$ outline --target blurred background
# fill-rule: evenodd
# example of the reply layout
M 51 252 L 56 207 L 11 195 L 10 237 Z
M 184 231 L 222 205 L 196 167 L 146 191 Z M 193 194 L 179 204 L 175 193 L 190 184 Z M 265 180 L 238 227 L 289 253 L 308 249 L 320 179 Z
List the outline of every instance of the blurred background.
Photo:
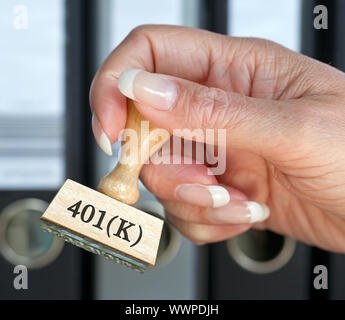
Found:
M 88 102 L 88 93 L 91 81 L 97 69 L 112 49 L 116 47 L 133 28 L 141 24 L 172 24 L 202 28 L 234 36 L 252 36 L 270 39 L 290 48 L 345 70 L 344 22 L 345 0 L 318 1 L 314 0 L 145 0 L 8 0 L 0 2 L 0 142 L 0 299 L 221 299 L 345 299 L 345 256 L 322 251 L 269 232 L 250 231 L 234 239 L 215 244 L 198 247 L 182 237 L 169 225 L 165 225 L 156 267 L 142 275 L 98 256 L 93 255 L 40 231 L 38 219 L 66 178 L 71 178 L 95 189 L 101 177 L 116 165 L 119 146 L 116 142 L 113 146 L 113 158 L 106 157 L 95 144 L 91 131 L 91 115 Z M 137 207 L 155 215 L 163 215 L 163 208 L 141 184 L 141 197 Z M 329 290 L 317 290 L 313 288 L 314 267 L 320 264 L 328 266 Z M 13 267 L 19 264 L 28 266 L 28 290 L 16 290 L 13 285 Z M 322 4 L 328 8 L 328 30 L 318 30 L 313 27 L 315 5 Z

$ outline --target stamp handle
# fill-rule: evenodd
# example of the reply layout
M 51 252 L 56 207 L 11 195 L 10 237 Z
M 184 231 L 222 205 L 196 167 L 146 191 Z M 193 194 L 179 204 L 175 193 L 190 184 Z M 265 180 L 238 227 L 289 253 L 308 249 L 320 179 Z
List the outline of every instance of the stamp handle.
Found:
M 137 110 L 132 100 L 127 99 L 127 119 L 126 126 L 123 137 L 121 154 L 120 159 L 116 167 L 100 181 L 98 188 L 99 191 L 115 199 L 130 205 L 135 204 L 139 198 L 140 194 L 138 186 L 138 181 L 140 172 L 143 165 L 155 152 L 159 150 L 166 141 L 170 138 L 170 134 L 165 130 L 160 129 L 156 127 L 143 118 L 141 114 Z

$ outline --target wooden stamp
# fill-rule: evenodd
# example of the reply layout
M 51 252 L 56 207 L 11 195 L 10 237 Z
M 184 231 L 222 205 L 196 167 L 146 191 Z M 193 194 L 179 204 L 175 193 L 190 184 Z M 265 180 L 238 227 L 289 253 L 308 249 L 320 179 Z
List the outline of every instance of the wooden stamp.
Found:
M 117 166 L 112 172 L 102 179 L 99 185 L 99 192 L 93 190 L 69 179 L 65 182 L 41 218 L 41 229 L 61 237 L 66 241 L 89 251 L 103 256 L 142 272 L 149 266 L 154 266 L 156 258 L 163 225 L 163 220 L 148 214 L 131 206 L 136 203 L 139 197 L 138 180 L 141 169 L 145 161 L 163 145 L 170 137 L 169 133 L 160 131 L 145 120 L 137 111 L 132 101 L 128 100 L 128 111 L 126 127 L 136 133 L 136 138 L 124 140 L 123 144 L 130 146 L 130 151 L 137 156 L 129 157 L 124 151 Z M 142 130 L 142 122 L 148 123 L 147 130 Z

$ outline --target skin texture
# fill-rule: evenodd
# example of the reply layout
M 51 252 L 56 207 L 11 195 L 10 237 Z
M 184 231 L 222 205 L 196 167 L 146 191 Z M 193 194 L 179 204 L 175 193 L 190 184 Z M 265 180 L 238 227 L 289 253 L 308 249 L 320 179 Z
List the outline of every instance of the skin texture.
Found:
M 223 128 L 227 130 L 227 161 L 226 172 L 219 176 L 209 176 L 205 165 L 145 165 L 140 176 L 148 189 L 158 197 L 166 209 L 168 219 L 187 237 L 198 244 L 220 241 L 242 233 L 252 227 L 271 230 L 327 250 L 345 253 L 345 74 L 330 66 L 289 50 L 275 43 L 262 39 L 229 37 L 191 28 L 168 26 L 141 26 L 132 31 L 128 36 L 108 57 L 95 76 L 90 93 L 91 110 L 96 114 L 104 131 L 112 143 L 117 140 L 120 130 L 124 128 L 126 119 L 126 99 L 117 88 L 117 80 L 123 71 L 129 69 L 141 69 L 151 72 L 163 74 L 178 85 L 178 98 L 173 108 L 168 111 L 155 110 L 139 102 L 135 105 L 143 116 L 158 126 L 170 130 L 177 128 Z M 268 204 L 272 213 L 266 221 L 252 225 L 213 224 L 205 213 L 207 209 L 177 201 L 174 194 L 175 187 L 183 183 L 218 184 L 226 187 L 235 200 L 250 200 Z

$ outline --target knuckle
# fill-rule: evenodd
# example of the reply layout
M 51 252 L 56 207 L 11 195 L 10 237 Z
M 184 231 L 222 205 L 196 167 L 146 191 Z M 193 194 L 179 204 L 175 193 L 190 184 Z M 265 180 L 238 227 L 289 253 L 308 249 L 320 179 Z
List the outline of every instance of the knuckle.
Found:
M 140 37 L 144 35 L 152 26 L 148 24 L 137 25 L 134 29 L 133 28 L 129 34 L 129 37 Z
M 279 44 L 271 40 L 259 38 L 255 38 L 255 44 L 256 54 L 260 57 L 261 57 L 265 59 L 270 59 L 274 58 L 274 56 L 280 53 L 281 54 L 283 49 L 284 50 L 286 49 L 285 48 Z
M 186 103 L 184 103 L 185 113 L 187 116 L 187 120 L 193 123 L 197 122 L 202 128 L 227 129 L 240 123 L 247 116 L 245 100 L 240 98 L 236 94 L 224 91 L 220 89 L 210 87 L 212 88 L 202 88 L 201 90 L 197 90 L 191 93 L 190 98 L 184 99 Z
M 205 90 L 201 94 L 197 96 L 195 106 L 197 115 L 198 115 L 201 126 L 205 128 L 220 128 L 224 127 L 228 115 L 229 99 L 228 94 L 224 91 L 220 89 L 216 88 L 208 88 Z
M 149 38 L 150 40 L 150 32 L 152 28 L 152 26 L 150 25 L 139 25 L 130 31 L 130 33 L 129 33 L 124 41 L 128 41 L 135 44 L 139 46 L 141 44 L 147 44 L 148 40 Z

